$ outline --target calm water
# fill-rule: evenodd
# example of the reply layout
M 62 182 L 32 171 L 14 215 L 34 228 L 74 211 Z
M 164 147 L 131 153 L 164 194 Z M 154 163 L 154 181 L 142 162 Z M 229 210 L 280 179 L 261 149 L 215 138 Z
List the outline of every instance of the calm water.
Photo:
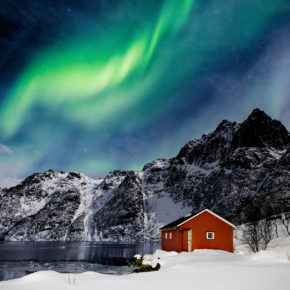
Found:
M 146 254 L 150 254 L 161 247 L 160 243 L 126 244 L 105 244 L 93 242 L 5 242 L 0 244 L 0 281 L 23 277 L 28 274 L 38 271 L 49 270 L 53 270 L 64 273 L 78 273 L 88 271 L 93 271 L 101 273 L 120 275 L 132 272 L 134 268 L 127 265 L 126 259 L 130 259 L 137 253 L 142 255 Z

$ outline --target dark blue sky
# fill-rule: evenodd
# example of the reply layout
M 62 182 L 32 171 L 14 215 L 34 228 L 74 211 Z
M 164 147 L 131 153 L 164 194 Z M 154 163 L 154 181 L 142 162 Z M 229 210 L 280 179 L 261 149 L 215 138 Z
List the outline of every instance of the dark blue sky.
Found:
M 0 10 L 0 178 L 23 178 L 32 173 L 49 169 L 82 171 L 92 177 L 102 176 L 112 169 L 141 169 L 145 163 L 157 158 L 174 156 L 186 142 L 212 130 L 224 119 L 242 121 L 254 108 L 258 107 L 290 128 L 289 112 L 290 46 L 290 2 L 281 0 L 207 1 L 166 0 L 162 1 L 93 1 L 3 0 Z

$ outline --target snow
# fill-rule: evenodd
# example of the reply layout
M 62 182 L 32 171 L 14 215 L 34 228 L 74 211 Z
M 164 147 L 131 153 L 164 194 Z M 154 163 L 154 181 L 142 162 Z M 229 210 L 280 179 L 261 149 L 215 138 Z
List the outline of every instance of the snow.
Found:
M 145 202 L 144 225 L 145 238 L 149 239 L 153 237 L 160 237 L 160 232 L 159 228 L 163 226 L 168 223 L 168 221 L 177 219 L 181 216 L 183 216 L 190 211 L 190 208 L 185 206 L 180 202 L 175 202 L 170 198 L 162 193 L 158 196 L 151 194 L 148 189 L 146 198 L 144 198 Z
M 241 250 L 236 254 L 215 250 L 196 250 L 190 253 L 185 252 L 177 254 L 176 252 L 166 252 L 158 250 L 152 255 L 144 255 L 144 263 L 151 264 L 160 263 L 161 269 L 155 272 L 137 273 L 119 276 L 101 274 L 92 272 L 88 272 L 79 274 L 62 274 L 51 271 L 39 272 L 28 275 L 22 278 L 13 280 L 0 282 L 0 288 L 7 290 L 29 290 L 40 289 L 45 290 L 80 289 L 84 290 L 103 289 L 110 290 L 147 289 L 196 289 L 201 290 L 206 289 L 225 290 L 229 289 L 242 290 L 271 290 L 275 289 L 284 290 L 289 290 L 290 260 L 289 262 L 290 244 L 290 237 L 284 237 L 273 240 L 271 245 L 267 251 L 262 251 L 256 254 L 250 253 L 241 254 Z
M 173 200 L 164 189 L 164 181 L 160 180 L 160 181 L 155 180 L 151 183 L 146 181 L 149 175 L 152 177 L 150 171 L 153 168 L 166 168 L 168 165 L 168 160 L 164 159 L 158 159 L 148 164 L 151 166 L 144 171 L 138 172 L 141 179 L 142 179 L 142 183 L 141 183 L 144 202 L 144 227 L 145 239 L 152 239 L 152 237 L 160 238 L 160 233 L 159 229 L 170 221 L 178 218 L 181 216 L 183 216 L 190 211 L 190 207 L 185 206 L 182 201 L 178 202 Z M 158 178 L 158 173 L 153 176 Z
M 268 149 L 268 151 L 275 159 L 279 160 L 282 156 L 285 152 L 286 153 L 287 150 L 282 150 L 270 149 L 272 150 Z
M 215 161 L 215 162 L 205 164 L 207 169 L 202 168 L 193 163 L 194 164 L 187 164 L 187 168 L 189 172 L 193 173 L 194 172 L 199 172 L 207 176 L 211 174 L 211 173 L 217 169 L 219 169 L 219 161 Z
M 170 252 L 163 251 L 161 250 L 157 250 L 154 254 L 150 255 L 144 255 L 142 263 L 144 265 L 149 265 L 153 267 L 154 269 L 157 265 L 157 263 L 158 263 L 162 264 L 161 259 L 164 258 L 173 256 L 177 255 L 177 252 L 172 251 Z
M 185 207 L 181 202 L 179 203 L 175 202 L 170 198 L 166 196 L 163 196 L 159 198 L 153 197 L 147 201 L 150 203 L 152 209 L 155 206 L 156 211 L 155 212 L 156 217 L 160 227 L 165 224 L 169 220 L 174 220 L 183 216 L 189 212 L 190 208 L 189 207 Z
M 90 222 L 91 210 L 93 202 L 96 197 L 96 188 L 104 179 L 98 179 L 96 180 L 88 177 L 82 173 L 78 172 L 76 173 L 80 175 L 80 178 L 67 179 L 69 174 L 70 173 L 53 172 L 52 177 L 42 180 L 41 187 L 42 191 L 49 192 L 46 198 L 39 199 L 39 198 L 33 195 L 25 195 L 20 198 L 20 203 L 21 207 L 16 214 L 16 216 L 24 216 L 31 215 L 35 214 L 45 207 L 45 206 L 57 188 L 65 189 L 66 188 L 75 188 L 79 189 L 80 193 L 80 198 L 81 202 L 71 222 L 72 223 L 79 217 L 82 215 L 85 215 L 85 219 L 84 221 L 86 226 L 83 235 L 83 240 L 91 240 L 91 234 L 88 229 L 92 227 L 87 226 Z M 41 231 L 39 239 L 41 240 L 45 240 L 46 235 L 49 234 L 49 231 Z M 67 234 L 66 232 L 65 239 L 66 239 Z

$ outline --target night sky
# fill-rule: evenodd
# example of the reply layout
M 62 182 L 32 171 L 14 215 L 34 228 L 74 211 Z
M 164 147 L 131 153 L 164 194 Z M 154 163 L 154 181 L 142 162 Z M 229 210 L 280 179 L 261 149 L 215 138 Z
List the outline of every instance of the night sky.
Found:
M 281 120 L 289 131 L 290 124 L 290 0 L 166 0 L 162 1 L 150 0 L 81 0 L 1 0 L 0 11 L 0 181 L 26 177 L 31 173 L 49 170 L 80 171 L 92 177 L 102 177 L 112 169 L 142 169 L 144 164 L 157 158 L 174 156 L 185 143 L 213 130 L 224 119 L 242 122 L 256 106 L 274 118 Z

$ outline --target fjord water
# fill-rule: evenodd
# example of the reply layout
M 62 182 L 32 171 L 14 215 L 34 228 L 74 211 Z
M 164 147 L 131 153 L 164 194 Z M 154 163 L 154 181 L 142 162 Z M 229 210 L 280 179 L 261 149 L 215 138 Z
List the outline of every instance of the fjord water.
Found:
M 117 244 L 102 243 L 94 242 L 5 242 L 0 244 L 0 281 L 13 279 L 22 277 L 33 272 L 47 270 L 52 270 L 63 273 L 77 273 L 89 271 L 93 271 L 101 273 L 121 275 L 132 272 L 133 268 L 127 265 L 126 259 L 130 259 L 137 253 L 142 255 L 153 253 L 156 249 L 160 249 L 160 243 Z

